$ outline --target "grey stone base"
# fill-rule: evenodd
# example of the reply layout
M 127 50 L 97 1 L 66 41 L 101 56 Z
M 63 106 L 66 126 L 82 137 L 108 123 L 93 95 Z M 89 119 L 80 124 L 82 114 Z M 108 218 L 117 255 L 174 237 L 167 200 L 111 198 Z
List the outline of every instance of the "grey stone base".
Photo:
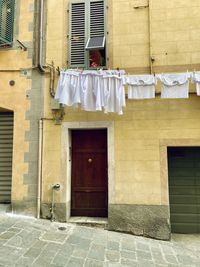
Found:
M 108 225 L 108 229 L 121 232 L 125 232 L 157 239 L 166 240 L 170 239 L 169 208 L 168 206 L 144 205 L 138 205 L 116 204 L 110 204 L 109 207 Z
M 12 201 L 11 208 L 12 212 L 16 214 L 26 215 L 27 216 L 31 216 L 35 217 L 36 215 L 36 202 L 30 201 L 26 201 L 22 200 L 24 201 Z
M 55 203 L 54 206 L 54 219 L 57 221 L 62 222 L 66 222 L 66 203 Z M 51 214 L 51 203 L 42 203 L 41 206 L 41 218 L 47 219 L 51 219 L 52 215 Z

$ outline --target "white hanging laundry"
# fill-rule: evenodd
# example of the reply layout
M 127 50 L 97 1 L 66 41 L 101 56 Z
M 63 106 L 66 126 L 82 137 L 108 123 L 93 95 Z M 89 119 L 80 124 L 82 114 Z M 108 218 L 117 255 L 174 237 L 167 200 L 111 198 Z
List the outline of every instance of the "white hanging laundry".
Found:
M 157 75 L 157 76 L 160 80 L 162 83 L 161 94 L 161 98 L 188 98 L 189 96 L 189 80 L 190 74 L 188 73 L 175 73 L 173 74 L 165 74 Z
M 155 89 L 156 81 L 157 81 L 154 75 L 130 75 L 126 77 L 126 82 L 128 85 L 128 99 L 134 99 L 138 100 L 155 98 Z
M 103 73 L 101 72 L 99 73 L 95 73 L 93 76 L 93 84 L 94 92 L 96 99 L 96 111 L 101 111 L 105 104 L 104 86 Z
M 81 102 L 80 87 L 80 77 L 78 72 L 74 71 L 66 71 L 68 72 L 64 72 L 64 75 L 62 79 L 62 89 L 59 98 L 59 102 L 67 106 L 75 106 Z
M 94 77 L 95 71 L 84 71 L 84 72 L 80 74 L 81 78 L 81 106 L 83 110 L 88 111 L 96 111 L 96 98 L 94 84 Z M 98 90 L 97 88 L 96 90 Z
M 196 91 L 198 96 L 200 96 L 200 72 L 194 72 L 192 75 L 192 82 L 196 84 Z
M 123 78 L 116 75 L 109 75 L 105 73 L 103 79 L 104 77 L 104 98 L 105 96 L 104 111 L 105 113 L 114 112 L 119 114 L 120 115 L 124 114 L 122 108 L 126 106 L 125 99 L 125 92 Z
M 56 90 L 55 95 L 55 97 L 54 98 L 58 100 L 60 99 L 60 96 L 63 89 L 63 85 L 64 73 L 65 72 L 61 71 L 60 74 L 58 81 Z

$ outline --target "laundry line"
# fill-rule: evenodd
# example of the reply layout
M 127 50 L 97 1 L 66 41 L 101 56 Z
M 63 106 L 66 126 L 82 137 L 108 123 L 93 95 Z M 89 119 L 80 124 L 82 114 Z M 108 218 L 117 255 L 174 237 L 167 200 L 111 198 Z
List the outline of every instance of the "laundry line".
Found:
M 89 111 L 103 111 L 106 113 L 114 112 L 112 113 L 123 114 L 123 109 L 126 105 L 126 97 L 125 86 L 128 85 L 128 100 L 139 100 L 152 99 L 156 97 L 156 87 L 159 80 L 161 83 L 161 99 L 180 99 L 189 98 L 189 86 L 190 82 L 196 85 L 196 92 L 199 97 L 200 95 L 200 72 L 172 73 L 159 74 L 153 75 L 149 74 L 143 75 L 134 75 L 126 74 L 124 70 L 78 70 L 69 69 L 71 70 L 61 71 L 57 86 L 55 97 L 59 102 L 61 104 L 72 107 L 76 107 L 80 106 L 82 110 Z

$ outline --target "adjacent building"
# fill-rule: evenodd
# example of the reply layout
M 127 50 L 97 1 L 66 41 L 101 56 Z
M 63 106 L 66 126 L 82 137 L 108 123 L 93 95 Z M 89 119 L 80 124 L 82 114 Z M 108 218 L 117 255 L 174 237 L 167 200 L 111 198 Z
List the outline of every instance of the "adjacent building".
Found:
M 43 91 L 41 77 L 37 67 L 37 43 L 38 5 L 34 1 L 16 0 L 2 0 L 0 3 L 0 204 L 12 204 L 10 208 L 12 212 L 35 215 L 36 213 L 37 184 L 38 170 L 38 120 L 42 117 L 43 101 Z

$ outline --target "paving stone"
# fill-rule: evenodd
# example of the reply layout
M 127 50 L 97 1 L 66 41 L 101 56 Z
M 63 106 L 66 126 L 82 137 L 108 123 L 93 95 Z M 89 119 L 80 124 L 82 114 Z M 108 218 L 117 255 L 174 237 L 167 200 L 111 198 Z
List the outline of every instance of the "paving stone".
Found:
M 90 228 L 84 227 L 80 227 L 82 228 L 78 228 L 74 230 L 73 234 L 78 235 L 79 235 L 83 238 L 90 239 L 92 239 L 93 236 L 95 231 L 93 231 L 95 230 Z
M 46 258 L 44 258 L 40 257 L 36 259 L 31 266 L 32 267 L 49 267 L 51 261 L 50 261 Z
M 34 248 L 43 249 L 48 243 L 44 241 L 40 240 L 37 240 L 33 245 L 32 247 Z
M 139 261 L 137 266 L 140 267 L 154 267 L 155 266 L 153 262 L 152 261 L 148 261 L 142 260 L 140 261 Z
M 90 245 L 91 241 L 90 239 L 83 238 L 76 234 L 75 236 L 74 234 L 70 236 L 69 237 L 67 240 L 68 243 L 74 244 L 79 246 L 84 249 L 88 249 Z
M 120 257 L 120 253 L 117 251 L 111 250 L 107 250 L 106 253 L 106 259 L 110 262 L 119 262 Z
M 148 252 L 137 250 L 136 253 L 137 258 L 140 260 L 144 260 L 144 259 L 148 260 L 152 260 L 152 256 L 150 252 Z
M 122 250 L 121 253 L 121 257 L 124 258 L 135 260 L 136 260 L 136 252 L 134 251 L 128 251 Z
M 60 252 L 64 254 L 69 256 L 72 255 L 73 252 L 76 246 L 68 243 L 64 243 L 61 247 Z
M 34 244 L 37 239 L 37 235 L 36 237 L 34 233 L 25 233 L 27 234 L 23 233 L 26 231 L 23 231 L 18 234 L 14 234 L 16 235 L 8 241 L 7 244 L 11 246 L 15 246 L 21 248 L 26 248 Z
M 63 234 L 58 232 L 48 232 L 46 233 L 42 236 L 40 240 L 46 241 L 50 241 L 51 243 L 51 241 L 61 243 L 63 243 L 67 237 L 67 234 Z
M 88 252 L 89 251 L 85 250 L 79 248 L 75 248 L 72 255 L 75 257 L 80 258 L 86 258 L 86 257 L 88 253 Z
M 169 255 L 174 253 L 172 247 L 164 245 L 162 245 L 162 249 L 163 253 Z
M 122 250 L 128 250 L 135 251 L 136 249 L 136 247 L 135 242 L 132 242 L 127 239 L 123 239 L 121 243 L 121 246 Z
M 12 238 L 16 233 L 14 232 L 7 231 L 0 234 L 0 239 L 4 239 L 7 240 Z
M 149 245 L 142 242 L 136 242 L 136 248 L 139 250 L 145 251 L 149 251 L 150 249 Z
M 31 266 L 36 267 L 57 267 L 76 266 L 97 267 L 101 266 L 106 267 L 121 267 L 126 266 L 149 267 L 154 266 L 161 267 L 200 267 L 199 246 L 199 238 L 194 234 L 195 243 L 191 245 L 187 242 L 183 242 L 189 238 L 176 236 L 176 240 L 169 242 L 158 241 L 126 234 L 113 232 L 95 228 L 68 224 L 62 224 L 66 226 L 67 230 L 62 232 L 57 229 L 61 224 L 57 223 L 51 223 L 45 220 L 37 220 L 32 218 L 28 219 L 18 217 L 8 218 L 8 216 L 0 216 L 0 229 L 4 229 L 0 233 L 5 239 L 0 239 L 0 267 L 27 267 Z
M 121 261 L 122 264 L 128 266 L 136 266 L 137 267 L 138 266 L 137 261 L 132 260 L 128 259 L 126 259 L 122 258 Z
M 30 258 L 34 258 L 38 257 L 41 252 L 41 249 L 39 248 L 30 248 L 24 255 L 25 257 Z
M 103 267 L 104 265 L 104 263 L 103 262 L 91 259 L 87 259 L 85 263 L 84 267 Z
M 193 262 L 193 261 L 191 257 L 187 255 L 177 255 L 178 261 L 180 264 L 184 264 L 185 265 L 194 263 Z
M 26 265 L 26 267 L 31 265 L 35 259 L 34 258 L 26 257 L 22 257 L 16 262 L 15 266 L 18 267 L 25 267 Z
M 69 267 L 82 267 L 84 264 L 84 260 L 79 258 L 71 257 L 68 262 L 66 266 Z
M 60 266 L 64 266 L 68 263 L 70 256 L 66 254 L 64 254 L 60 252 L 61 253 L 57 253 L 52 262 L 54 264 Z
M 159 251 L 157 252 L 152 252 L 152 256 L 153 260 L 156 264 L 167 264 L 166 260 L 163 258 L 163 254 Z
M 112 241 L 108 241 L 107 244 L 107 248 L 110 250 L 119 250 L 120 244 L 119 242 Z
M 91 248 L 88 254 L 88 258 L 95 259 L 95 260 L 104 261 L 105 249 L 103 246 L 93 244 L 91 247 Z
M 8 230 L 7 229 L 7 228 L 0 227 L 0 234 Z M 14 232 L 13 230 L 12 232 Z
M 166 253 L 165 258 L 168 263 L 175 264 L 179 263 L 178 262 L 175 256 L 171 255 L 167 255 Z

